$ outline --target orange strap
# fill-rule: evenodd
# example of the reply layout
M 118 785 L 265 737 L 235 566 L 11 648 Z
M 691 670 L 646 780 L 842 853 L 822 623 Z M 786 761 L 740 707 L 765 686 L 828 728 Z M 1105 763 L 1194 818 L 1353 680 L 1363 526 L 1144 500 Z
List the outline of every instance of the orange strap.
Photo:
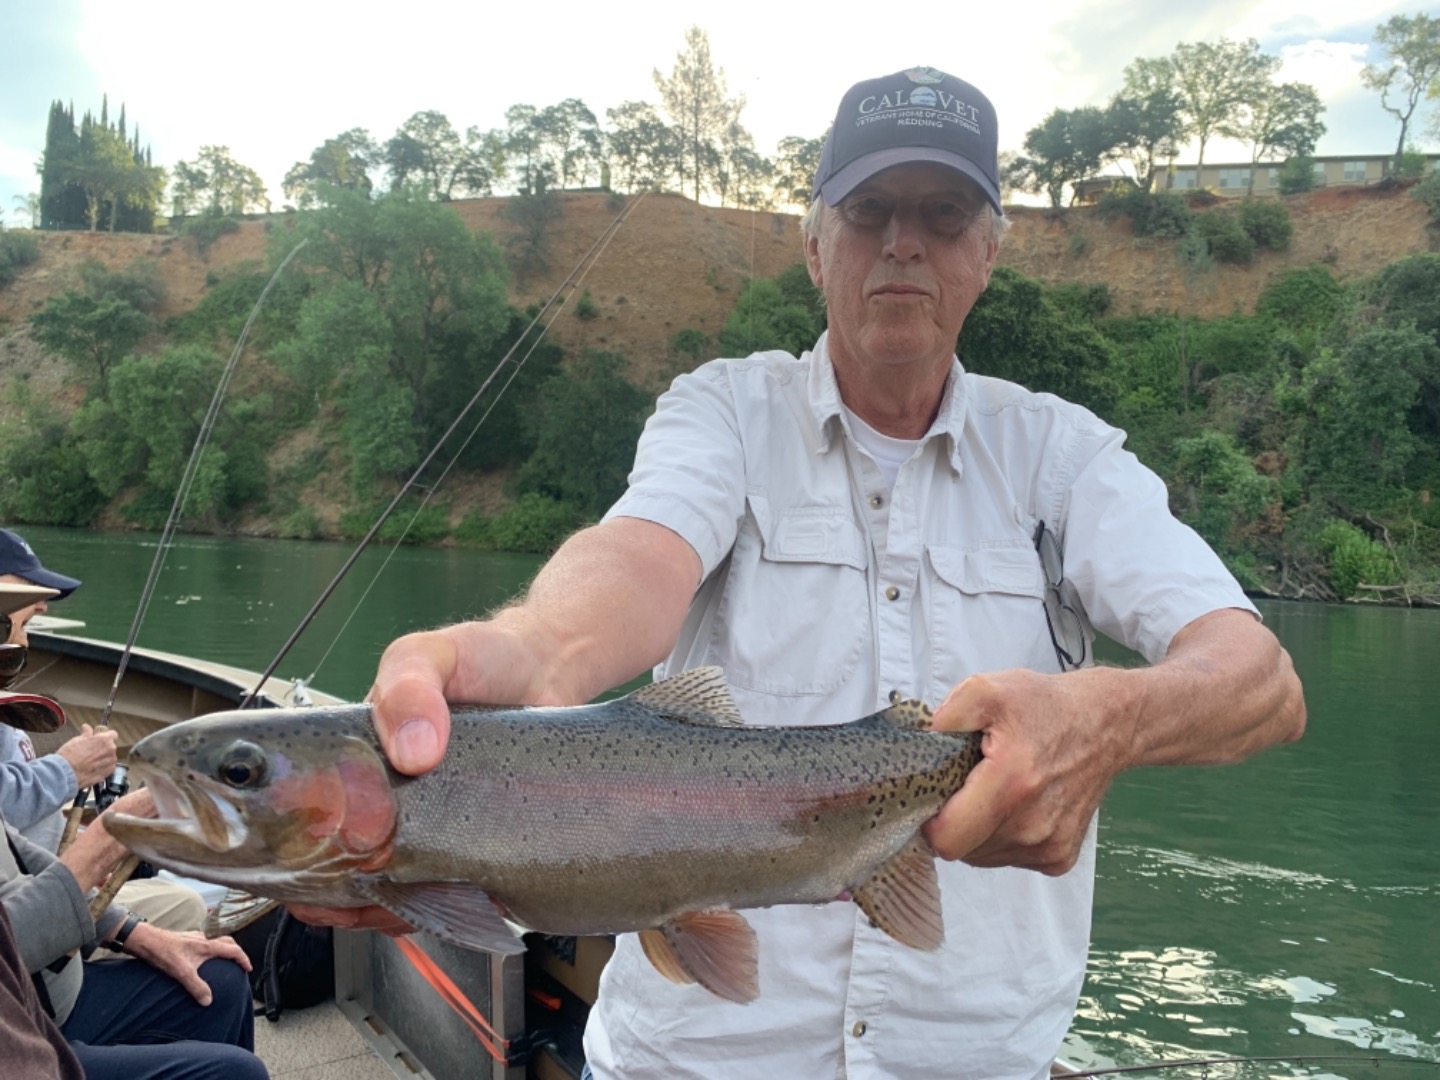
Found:
M 509 1040 L 501 1037 L 492 1027 L 481 1012 L 429 955 L 422 950 L 407 934 L 393 939 L 410 962 L 432 987 L 466 1023 L 494 1060 L 508 1063 Z

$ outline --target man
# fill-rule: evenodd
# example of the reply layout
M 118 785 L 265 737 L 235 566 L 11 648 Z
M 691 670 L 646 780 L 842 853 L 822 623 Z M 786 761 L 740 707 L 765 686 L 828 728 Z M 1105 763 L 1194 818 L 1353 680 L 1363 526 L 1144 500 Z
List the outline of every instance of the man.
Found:
M 110 729 L 96 730 L 85 724 L 53 754 L 37 756 L 27 733 L 0 723 L 0 817 L 39 846 L 55 854 L 65 826 L 64 807 L 71 803 L 78 790 L 87 790 L 109 777 L 116 768 L 116 733 Z M 0 529 L 0 585 L 36 585 L 57 591 L 10 612 L 9 644 L 28 645 L 28 625 L 35 616 L 47 612 L 49 602 L 63 600 L 81 586 L 81 581 L 45 568 L 25 538 L 10 530 Z M 117 895 L 117 901 L 158 927 L 179 932 L 201 930 L 207 913 L 203 898 L 194 890 L 165 878 L 126 881 Z
M 253 1052 L 253 1009 L 246 974 L 251 966 L 242 950 L 229 937 L 209 940 L 199 933 L 176 933 L 153 926 L 121 906 L 112 905 L 92 922 L 87 900 L 127 851 L 108 833 L 103 813 L 57 859 L 7 826 L 0 850 L 0 905 L 12 925 L 23 963 L 43 991 L 42 1002 L 82 1065 L 86 1080 L 265 1080 L 269 1073 Z M 136 957 L 138 962 L 81 964 L 73 952 L 98 945 Z M 153 817 L 155 807 L 148 791 L 142 790 L 119 798 L 111 807 L 117 812 Z
M 1303 732 L 1304 702 L 1288 658 L 1215 555 L 1169 514 L 1165 486 L 1122 449 L 1123 435 L 1078 406 L 964 371 L 952 352 L 963 321 L 990 278 L 1002 234 L 994 107 L 973 85 L 925 67 L 857 84 L 841 99 L 804 224 L 806 264 L 826 300 L 829 328 L 810 353 L 716 361 L 676 380 L 646 427 L 628 490 L 600 525 L 575 534 L 537 576 L 524 601 L 486 620 L 403 637 L 385 651 L 371 695 L 390 757 L 403 772 L 421 773 L 440 760 L 448 734 L 447 701 L 577 704 L 657 663 L 660 677 L 701 664 L 720 664 L 749 724 L 831 724 L 877 712 L 894 694 L 939 702 L 937 728 L 984 731 L 984 760 L 925 830 L 939 856 L 946 943 L 937 953 L 906 949 L 872 926 L 854 905 L 794 906 L 745 913 L 759 936 L 761 1002 L 745 1008 L 660 978 L 629 934 L 619 940 L 586 1031 L 586 1054 L 596 1077 L 1042 1077 L 1067 1030 L 1085 971 L 1094 870 L 1096 808 L 1114 775 L 1137 765 L 1232 761 Z M 1151 668 L 1086 667 L 1091 626 L 1145 653 Z M 347 913 L 306 910 L 309 919 L 394 928 L 394 920 L 369 909 Z

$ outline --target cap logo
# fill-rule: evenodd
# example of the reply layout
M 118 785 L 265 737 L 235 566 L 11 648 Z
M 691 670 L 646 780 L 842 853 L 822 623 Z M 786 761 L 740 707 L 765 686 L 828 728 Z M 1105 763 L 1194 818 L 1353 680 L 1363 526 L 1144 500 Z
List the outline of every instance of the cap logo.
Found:
M 945 77 L 944 73 L 930 67 L 918 67 L 907 70 L 904 74 L 913 82 L 923 85 L 934 85 L 943 81 Z

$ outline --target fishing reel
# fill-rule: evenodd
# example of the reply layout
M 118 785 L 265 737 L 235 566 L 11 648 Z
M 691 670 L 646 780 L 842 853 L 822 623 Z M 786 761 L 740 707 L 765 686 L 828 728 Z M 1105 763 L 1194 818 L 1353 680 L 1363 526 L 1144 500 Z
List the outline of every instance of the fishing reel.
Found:
M 114 772 L 102 782 L 94 787 L 93 791 L 97 809 L 101 812 L 105 811 L 114 801 L 127 793 L 129 789 L 127 765 L 118 762 Z

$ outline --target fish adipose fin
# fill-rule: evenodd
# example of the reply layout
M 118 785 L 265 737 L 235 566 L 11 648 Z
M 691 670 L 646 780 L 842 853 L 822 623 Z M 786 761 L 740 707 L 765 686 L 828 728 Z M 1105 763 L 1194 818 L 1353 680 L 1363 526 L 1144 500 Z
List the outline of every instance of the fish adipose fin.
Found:
M 852 898 L 876 926 L 901 943 L 914 948 L 926 950 L 935 950 L 944 942 L 944 926 L 934 852 L 918 833 L 904 848 L 877 869 L 868 880 L 852 891 Z
M 714 908 L 685 914 L 659 928 L 642 931 L 639 936 L 643 950 L 659 973 L 674 982 L 684 985 L 697 983 L 718 996 L 743 1005 L 759 996 L 758 973 L 758 947 L 755 933 L 743 916 L 733 910 Z
M 526 946 L 514 933 L 484 891 L 472 885 L 446 882 L 398 883 L 379 878 L 356 877 L 353 882 L 361 892 L 377 904 L 419 929 L 466 948 L 512 955 L 524 954 Z
M 628 699 L 667 719 L 701 726 L 738 727 L 744 725 L 721 668 L 712 666 L 690 669 L 678 675 L 644 687 L 628 695 Z

